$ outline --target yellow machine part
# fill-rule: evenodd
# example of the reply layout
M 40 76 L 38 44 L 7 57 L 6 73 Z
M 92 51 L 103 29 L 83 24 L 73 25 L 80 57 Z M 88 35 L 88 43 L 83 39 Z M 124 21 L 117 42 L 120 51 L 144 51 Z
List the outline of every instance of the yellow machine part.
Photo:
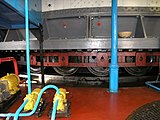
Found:
M 37 100 L 39 94 L 41 90 L 40 88 L 36 88 L 36 90 L 35 88 L 31 94 L 27 94 L 25 98 L 24 97 L 24 102 L 27 98 L 28 99 L 28 103 L 25 105 L 24 110 L 25 111 L 33 110 L 35 104 Z
M 67 102 L 66 95 L 66 94 L 70 93 L 65 90 L 67 89 L 60 88 L 59 91 L 60 89 L 60 94 L 55 94 L 54 101 L 53 103 L 55 103 L 55 102 L 58 98 L 58 103 L 57 110 L 64 111 L 65 107 L 65 103 Z
M 20 90 L 19 85 L 20 79 L 17 75 L 13 74 L 7 74 L 7 75 L 1 78 L 0 79 L 1 80 L 6 80 L 8 82 L 10 94 L 14 94 L 18 91 Z

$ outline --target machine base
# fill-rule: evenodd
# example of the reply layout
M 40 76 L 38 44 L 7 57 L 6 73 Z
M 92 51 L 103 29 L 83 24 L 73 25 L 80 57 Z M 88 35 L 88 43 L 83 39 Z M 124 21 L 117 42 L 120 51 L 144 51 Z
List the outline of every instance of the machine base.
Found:
M 20 89 L 18 92 L 10 97 L 9 98 L 9 99 L 4 101 L 0 103 L 0 111 L 1 113 L 6 112 L 9 108 L 18 98 L 21 92 Z
M 58 110 L 56 114 L 56 117 L 63 118 L 65 117 L 66 118 L 70 117 L 71 113 L 70 110 L 71 106 L 71 102 L 69 101 L 67 101 L 65 105 L 65 107 L 64 111 L 60 111 Z M 49 114 L 49 118 L 51 118 L 52 109 L 51 111 L 50 109 Z

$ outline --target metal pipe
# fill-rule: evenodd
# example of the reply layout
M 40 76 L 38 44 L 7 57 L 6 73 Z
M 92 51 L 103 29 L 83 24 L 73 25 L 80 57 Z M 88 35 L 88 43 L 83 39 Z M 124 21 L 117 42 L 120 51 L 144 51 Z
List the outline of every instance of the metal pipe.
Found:
M 46 86 L 41 90 L 39 94 L 36 102 L 34 107 L 32 111 L 28 113 L 21 113 L 17 116 L 22 116 L 20 117 L 24 116 L 22 117 L 26 116 L 30 116 L 35 113 L 35 112 L 37 108 L 43 93 L 45 92 L 43 91 L 46 91 L 48 89 L 55 89 L 57 94 L 60 94 L 60 90 L 58 89 L 59 88 L 54 85 L 48 85 Z M 52 117 L 53 115 L 52 120 L 54 120 L 55 116 L 56 116 L 56 112 L 55 108 L 57 108 L 58 100 L 57 100 L 55 105 L 53 106 Z M 0 114 L 0 117 L 14 117 L 17 115 L 14 113 L 10 113 L 6 114 Z M 16 112 L 17 114 L 19 110 L 20 112 L 21 108 L 24 108 L 25 104 L 23 104 L 27 102 L 25 100 L 24 102 Z
M 51 120 L 55 120 L 56 116 L 56 110 L 58 105 L 58 101 L 57 99 L 53 107 Z
M 109 90 L 110 92 L 117 93 L 118 91 L 118 63 L 117 63 L 118 61 L 117 60 L 118 52 L 117 48 L 118 50 L 118 21 L 117 10 L 118 12 L 117 4 L 117 0 L 112 0 L 112 34 L 111 49 L 111 58 L 110 71 L 110 75 Z
M 29 9 L 28 11 L 29 7 L 28 9 L 29 5 L 28 0 L 25 0 L 25 24 L 26 30 L 25 28 L 26 36 L 26 55 L 27 69 L 28 83 L 28 94 L 31 94 L 31 88 L 32 90 L 31 85 L 31 80 L 30 65 L 30 42 L 29 38 L 30 40 L 29 29 Z
M 160 89 L 160 88 L 154 85 L 151 84 L 154 83 L 160 84 L 160 81 L 156 82 L 158 81 L 152 81 L 150 82 L 145 82 L 145 84 L 159 91 Z

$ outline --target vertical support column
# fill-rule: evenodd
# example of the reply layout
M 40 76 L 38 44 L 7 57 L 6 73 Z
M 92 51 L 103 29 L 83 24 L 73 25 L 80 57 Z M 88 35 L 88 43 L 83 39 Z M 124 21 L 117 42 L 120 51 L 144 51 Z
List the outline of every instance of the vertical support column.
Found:
M 118 60 L 117 57 L 118 59 L 118 14 L 117 16 L 118 11 L 117 4 L 117 0 L 112 0 L 112 34 L 111 49 L 111 58 L 110 71 L 110 75 L 109 88 L 109 92 L 116 93 L 118 92 L 118 62 L 117 64 Z
M 25 25 L 26 39 L 26 55 L 27 69 L 28 83 L 28 94 L 31 94 L 31 81 L 30 66 L 30 42 L 29 27 L 29 9 L 28 11 L 29 5 L 28 0 L 25 0 Z
M 41 24 L 39 25 L 40 27 L 39 28 L 40 40 L 39 38 L 40 50 L 40 55 L 41 69 L 41 75 L 42 85 L 42 89 L 45 85 L 44 74 L 44 69 L 43 56 L 43 28 Z

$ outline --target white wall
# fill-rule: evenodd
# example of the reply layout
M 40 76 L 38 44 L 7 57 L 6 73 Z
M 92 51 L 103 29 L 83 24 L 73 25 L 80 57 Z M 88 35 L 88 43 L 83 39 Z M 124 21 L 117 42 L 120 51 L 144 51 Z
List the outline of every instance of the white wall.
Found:
M 43 11 L 57 10 L 62 9 L 76 8 L 91 7 L 100 7 L 111 6 L 111 1 L 113 0 L 41 0 L 43 1 L 42 3 L 42 7 Z M 153 7 L 160 7 L 160 0 L 118 0 L 118 6 L 136 6 Z M 49 6 L 50 5 L 52 6 Z

